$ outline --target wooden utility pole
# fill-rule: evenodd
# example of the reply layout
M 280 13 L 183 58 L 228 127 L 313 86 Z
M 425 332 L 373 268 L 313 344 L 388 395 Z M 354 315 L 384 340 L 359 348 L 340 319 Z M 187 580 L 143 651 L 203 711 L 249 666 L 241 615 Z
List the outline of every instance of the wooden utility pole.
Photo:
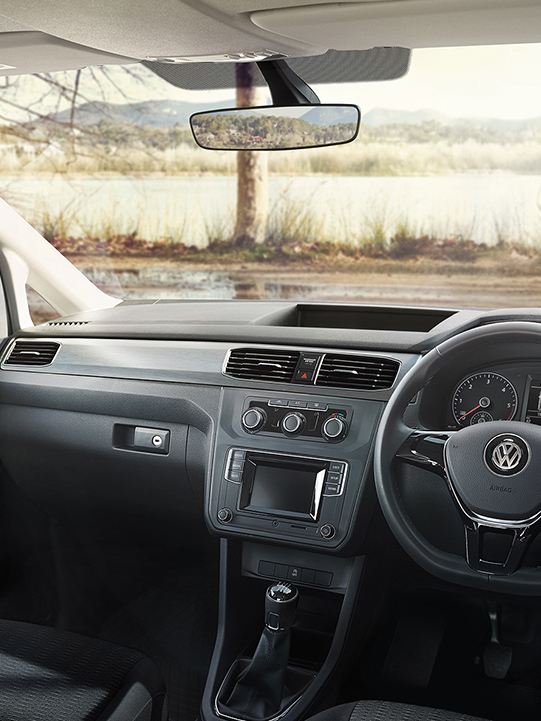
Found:
M 263 243 L 266 237 L 268 210 L 268 170 L 267 153 L 259 151 L 237 151 L 237 202 L 236 223 L 234 236 L 235 244 L 239 246 L 248 247 Z M 254 83 L 259 71 L 254 63 L 238 63 L 236 67 L 236 102 L 238 107 L 250 107 L 258 104 L 258 89 Z

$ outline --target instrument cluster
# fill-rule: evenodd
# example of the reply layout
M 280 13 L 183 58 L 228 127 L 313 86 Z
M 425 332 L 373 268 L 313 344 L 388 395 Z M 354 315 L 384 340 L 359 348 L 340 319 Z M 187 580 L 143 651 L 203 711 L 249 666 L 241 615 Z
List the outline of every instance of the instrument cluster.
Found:
M 468 426 L 495 421 L 520 421 L 541 425 L 541 364 L 534 367 L 531 363 L 494 365 L 468 372 L 465 368 L 461 371 L 436 376 L 423 391 L 419 416 L 424 427 L 457 430 Z
M 452 414 L 458 428 L 498 420 L 514 420 L 517 413 L 519 402 L 516 388 L 510 380 L 501 374 L 492 372 L 480 372 L 467 377 L 457 387 L 452 398 Z
M 467 426 L 494 421 L 510 420 L 521 421 L 541 425 L 541 367 L 537 369 L 521 369 L 515 368 L 480 371 L 466 376 L 454 388 L 451 398 L 449 410 L 450 420 L 447 426 L 459 429 Z

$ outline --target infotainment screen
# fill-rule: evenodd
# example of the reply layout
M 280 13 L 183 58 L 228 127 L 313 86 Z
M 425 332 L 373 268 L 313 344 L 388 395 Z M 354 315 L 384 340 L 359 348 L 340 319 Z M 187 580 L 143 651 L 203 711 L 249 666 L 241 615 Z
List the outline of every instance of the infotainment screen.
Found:
M 239 508 L 246 510 L 312 521 L 317 520 L 325 476 L 327 469 L 327 462 L 310 459 L 299 461 L 277 456 L 248 454 L 243 475 Z

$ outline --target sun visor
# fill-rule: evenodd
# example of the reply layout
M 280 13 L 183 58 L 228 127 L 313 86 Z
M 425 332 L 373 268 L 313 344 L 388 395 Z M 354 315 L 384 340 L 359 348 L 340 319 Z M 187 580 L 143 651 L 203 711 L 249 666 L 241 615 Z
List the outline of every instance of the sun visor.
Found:
M 392 80 L 404 76 L 408 70 L 410 59 L 410 49 L 398 47 L 377 47 L 367 50 L 338 51 L 332 50 L 320 55 L 296 58 L 285 58 L 292 69 L 308 84 L 322 84 Z M 174 86 L 189 90 L 212 89 L 226 89 L 235 87 L 235 63 L 231 62 L 214 63 L 210 62 L 169 63 L 145 61 L 143 64 L 159 76 Z M 263 76 L 259 73 L 257 85 L 267 86 Z
M 257 27 L 291 42 L 308 42 L 316 46 L 324 43 L 338 50 L 378 46 L 398 46 L 411 48 L 457 46 L 509 43 L 539 42 L 541 17 L 541 5 L 538 0 L 399 0 L 385 1 L 363 0 L 359 2 L 325 3 L 264 10 L 251 13 L 251 20 Z
M 0 76 L 6 76 L 79 69 L 88 66 L 132 63 L 137 61 L 131 58 L 107 53 L 63 40 L 39 31 L 17 31 L 0 33 Z

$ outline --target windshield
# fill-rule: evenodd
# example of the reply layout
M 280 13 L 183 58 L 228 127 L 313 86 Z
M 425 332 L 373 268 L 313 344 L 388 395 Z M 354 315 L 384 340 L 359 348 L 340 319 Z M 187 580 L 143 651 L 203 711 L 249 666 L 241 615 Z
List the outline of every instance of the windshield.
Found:
M 188 120 L 192 112 L 230 107 L 243 100 L 241 90 L 187 91 L 173 87 L 142 66 L 93 68 L 71 73 L 5 78 L 0 100 L 0 194 L 99 287 L 120 298 L 300 299 L 461 307 L 541 306 L 541 45 L 414 50 L 408 73 L 399 80 L 314 86 L 322 102 L 358 104 L 362 114 L 360 134 L 352 144 L 334 147 L 272 152 L 220 152 L 201 149 L 191 137 Z M 268 105 L 268 92 L 252 89 L 250 99 Z

